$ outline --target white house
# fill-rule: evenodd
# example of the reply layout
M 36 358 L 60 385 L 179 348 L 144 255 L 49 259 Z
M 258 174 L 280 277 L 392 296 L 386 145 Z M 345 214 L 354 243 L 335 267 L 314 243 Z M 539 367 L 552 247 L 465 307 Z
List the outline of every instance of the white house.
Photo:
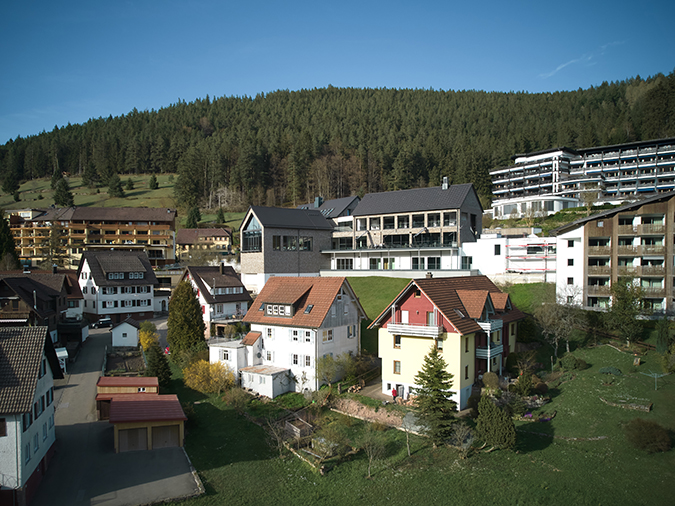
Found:
M 221 361 L 237 372 L 243 387 L 271 397 L 290 391 L 313 391 L 318 389 L 323 382 L 317 377 L 317 359 L 327 355 L 335 357 L 347 353 L 357 355 L 360 350 L 360 320 L 367 317 L 347 280 L 343 278 L 302 277 L 298 278 L 272 277 L 267 282 L 242 321 L 251 325 L 251 332 L 241 341 L 229 344 L 223 342 L 210 344 L 210 361 Z
M 206 337 L 222 336 L 226 326 L 240 321 L 247 312 L 250 303 L 251 297 L 241 281 L 239 276 L 231 266 L 225 266 L 222 262 L 220 266 L 212 267 L 208 266 L 188 267 L 181 280 L 189 281 L 196 292 L 201 307 L 206 329 Z
M 25 505 L 29 503 L 39 484 L 54 453 L 55 432 L 53 379 L 63 377 L 51 341 L 48 337 L 47 327 L 32 327 L 0 328 L 0 405 L 0 504 Z
M 138 346 L 140 324 L 132 318 L 127 318 L 126 320 L 113 326 L 112 331 L 112 347 L 134 347 Z
M 82 255 L 78 269 L 78 280 L 84 299 L 83 311 L 93 322 L 104 316 L 110 317 L 115 324 L 132 317 L 138 321 L 152 318 L 154 314 L 154 287 L 159 284 L 146 254 L 142 251 L 86 251 Z

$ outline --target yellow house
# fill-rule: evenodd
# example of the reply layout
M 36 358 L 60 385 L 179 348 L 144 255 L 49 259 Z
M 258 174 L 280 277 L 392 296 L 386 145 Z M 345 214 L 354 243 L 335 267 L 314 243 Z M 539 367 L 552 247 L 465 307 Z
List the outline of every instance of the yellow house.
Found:
M 463 277 L 412 280 L 372 323 L 369 328 L 379 327 L 378 338 L 379 357 L 382 361 L 382 392 L 389 394 L 395 389 L 400 397 L 407 398 L 415 389 L 415 378 L 431 348 L 436 347 L 441 353 L 453 378 L 453 398 L 460 409 L 464 409 L 471 394 L 472 386 L 479 375 L 491 371 L 501 374 L 506 357 L 515 350 L 517 322 L 526 316 L 511 304 L 508 294 L 502 293 L 486 276 L 467 276 Z

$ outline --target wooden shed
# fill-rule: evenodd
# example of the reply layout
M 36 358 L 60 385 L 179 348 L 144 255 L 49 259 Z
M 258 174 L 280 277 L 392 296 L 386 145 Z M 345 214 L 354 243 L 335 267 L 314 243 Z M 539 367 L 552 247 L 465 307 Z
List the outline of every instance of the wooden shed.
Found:
M 168 447 L 182 447 L 184 439 L 184 424 L 186 417 L 176 395 L 129 395 L 122 397 L 114 397 L 110 405 L 110 413 L 109 422 L 114 424 L 114 445 L 116 453 L 140 450 L 149 450 Z
M 97 383 L 97 389 L 96 402 L 97 416 L 99 420 L 108 420 L 111 401 L 114 397 L 122 395 L 139 394 L 143 395 L 147 394 L 158 395 L 159 391 L 158 379 L 155 377 L 100 377 Z

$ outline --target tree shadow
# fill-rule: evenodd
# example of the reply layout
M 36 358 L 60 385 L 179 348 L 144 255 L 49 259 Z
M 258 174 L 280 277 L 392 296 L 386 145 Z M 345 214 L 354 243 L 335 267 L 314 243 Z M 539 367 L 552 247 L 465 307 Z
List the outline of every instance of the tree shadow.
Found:
M 554 429 L 550 422 L 532 422 L 517 427 L 516 432 L 516 445 L 515 450 L 524 454 L 540 451 L 546 449 L 553 443 L 554 437 Z

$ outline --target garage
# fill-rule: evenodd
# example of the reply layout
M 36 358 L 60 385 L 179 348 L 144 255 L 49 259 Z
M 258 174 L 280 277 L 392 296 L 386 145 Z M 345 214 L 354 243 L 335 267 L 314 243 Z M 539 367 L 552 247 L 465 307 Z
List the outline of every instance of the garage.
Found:
M 119 430 L 119 452 L 135 451 L 140 450 L 147 450 L 147 428 L 141 428 L 127 429 Z
M 178 425 L 168 425 L 164 426 L 152 426 L 152 445 L 153 449 L 180 446 L 180 431 Z
M 116 453 L 132 451 L 151 450 L 157 448 L 182 447 L 184 439 L 184 423 L 187 419 L 176 395 L 125 395 L 113 397 L 110 403 L 109 420 L 114 426 L 114 447 Z

